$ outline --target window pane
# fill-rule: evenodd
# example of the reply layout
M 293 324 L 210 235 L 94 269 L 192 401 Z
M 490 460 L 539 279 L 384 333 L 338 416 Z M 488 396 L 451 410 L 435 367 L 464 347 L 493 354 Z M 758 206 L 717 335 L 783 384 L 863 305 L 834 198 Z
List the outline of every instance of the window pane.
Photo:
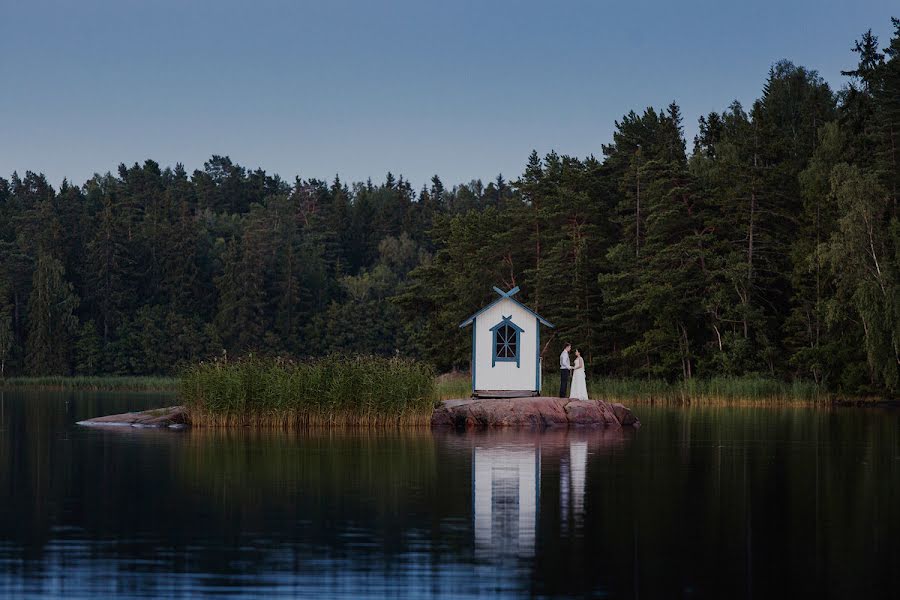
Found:
M 514 360 L 517 355 L 517 347 L 516 330 L 508 324 L 504 324 L 497 328 L 495 334 L 495 354 L 498 359 L 507 359 Z

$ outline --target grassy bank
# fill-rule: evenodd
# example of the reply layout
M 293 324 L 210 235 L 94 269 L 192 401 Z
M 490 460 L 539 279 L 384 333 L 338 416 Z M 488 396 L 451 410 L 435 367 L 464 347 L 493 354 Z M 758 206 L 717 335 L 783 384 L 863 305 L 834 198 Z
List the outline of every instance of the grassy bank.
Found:
M 423 413 L 431 410 L 431 399 L 465 398 L 471 395 L 471 379 L 466 372 L 444 374 L 433 378 L 430 387 L 423 382 L 423 376 L 432 374 L 431 369 L 419 363 L 382 358 L 347 360 L 343 358 L 292 365 L 260 362 L 208 363 L 186 370 L 185 377 L 194 387 L 188 389 L 175 377 L 88 376 L 17 377 L 0 380 L 0 389 L 24 388 L 54 390 L 180 392 L 182 396 L 198 403 L 198 410 L 207 403 L 209 414 L 236 414 L 237 406 L 282 410 L 293 405 L 292 411 L 301 407 L 308 413 L 335 415 L 344 410 L 349 415 L 364 414 L 367 421 L 386 415 L 403 414 L 406 419 L 410 410 Z M 697 379 L 687 383 L 658 380 L 611 378 L 592 378 L 588 381 L 589 397 L 621 402 L 696 403 L 773 402 L 822 402 L 830 399 L 830 395 L 808 382 L 789 383 L 761 377 Z M 559 373 L 546 373 L 543 378 L 542 395 L 557 396 L 559 384 Z M 265 399 L 242 400 L 251 394 L 261 394 Z M 411 397 L 421 397 L 422 401 L 399 400 Z M 197 391 L 197 385 L 205 392 L 202 397 Z
M 668 382 L 661 380 L 609 379 L 599 379 L 589 385 L 589 392 L 592 397 L 606 398 L 616 401 L 626 400 L 682 404 L 692 403 L 711 404 L 723 404 L 745 402 L 768 403 L 795 403 L 800 402 L 811 403 L 829 400 L 829 395 L 813 383 L 801 381 L 787 382 L 761 377 L 720 377 L 707 379 L 694 379 L 689 381 Z
M 829 395 L 810 382 L 787 382 L 761 377 L 694 379 L 689 382 L 669 382 L 659 379 L 591 378 L 588 382 L 588 391 L 591 398 L 623 403 L 652 402 L 675 404 L 701 403 L 706 404 L 722 404 L 742 402 L 770 403 L 819 402 L 830 399 Z M 437 394 L 440 399 L 468 397 L 471 393 L 471 379 L 467 373 L 453 373 L 440 376 L 436 384 Z M 559 388 L 559 373 L 545 373 L 542 379 L 542 396 L 557 396 Z
M 16 377 L 0 379 L 0 389 L 7 388 L 26 388 L 52 390 L 120 391 L 176 391 L 178 387 L 178 379 L 173 377 L 125 376 L 46 376 L 44 377 Z
M 354 358 L 334 357 L 298 363 L 252 358 L 235 362 L 209 362 L 190 367 L 182 375 L 179 388 L 180 399 L 190 410 L 192 424 L 196 426 L 248 426 L 292 429 L 321 426 L 365 426 L 428 425 L 435 402 L 435 374 L 430 366 L 416 361 L 366 356 Z

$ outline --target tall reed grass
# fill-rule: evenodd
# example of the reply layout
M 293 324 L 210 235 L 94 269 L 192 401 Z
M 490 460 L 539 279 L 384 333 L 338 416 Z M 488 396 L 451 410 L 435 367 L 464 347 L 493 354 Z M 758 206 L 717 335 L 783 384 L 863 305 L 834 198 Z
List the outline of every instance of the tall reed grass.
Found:
M 189 409 L 193 426 L 247 426 L 292 429 L 326 426 L 330 427 L 389 426 L 406 425 L 427 427 L 436 401 L 434 369 L 430 366 L 413 360 L 365 356 L 350 358 L 333 356 L 304 362 L 264 359 L 252 357 L 234 362 L 205 362 L 186 369 L 180 378 L 179 397 Z
M 44 376 L 40 377 L 16 377 L 0 379 L 0 388 L 28 388 L 58 390 L 122 391 L 175 391 L 178 387 L 178 379 L 173 377 L 133 376 Z

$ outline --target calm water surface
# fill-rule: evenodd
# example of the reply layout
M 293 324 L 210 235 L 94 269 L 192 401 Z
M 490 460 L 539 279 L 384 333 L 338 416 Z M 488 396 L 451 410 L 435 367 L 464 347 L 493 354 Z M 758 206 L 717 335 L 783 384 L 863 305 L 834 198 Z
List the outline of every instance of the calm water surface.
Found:
M 635 434 L 587 431 L 547 433 L 435 434 L 429 432 L 288 434 L 239 431 L 173 431 L 94 429 L 74 425 L 81 418 L 172 403 L 172 398 L 158 395 L 0 392 L 0 597 L 183 597 L 203 595 L 340 598 L 594 597 L 641 598 L 898 597 L 900 555 L 900 442 L 898 413 L 849 410 L 636 407 L 645 426 Z

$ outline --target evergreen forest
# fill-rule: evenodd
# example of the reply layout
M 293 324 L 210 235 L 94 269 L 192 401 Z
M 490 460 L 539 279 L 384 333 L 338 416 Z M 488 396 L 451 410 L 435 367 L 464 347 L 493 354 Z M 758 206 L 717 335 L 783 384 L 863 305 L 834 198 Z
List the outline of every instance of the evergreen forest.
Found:
M 825 389 L 855 394 L 896 394 L 900 381 L 900 22 L 892 19 L 893 37 L 883 44 L 869 30 L 850 46 L 842 89 L 834 91 L 817 72 L 784 60 L 772 65 L 757 100 L 747 107 L 737 102 L 700 117 L 697 137 L 685 140 L 682 112 L 676 103 L 629 112 L 616 121 L 613 137 L 590 157 L 531 153 L 519 176 L 447 186 L 437 175 L 421 188 L 389 172 L 382 182 L 282 177 L 214 155 L 195 172 L 147 160 L 96 175 L 80 185 L 65 180 L 56 190 L 43 175 L 31 171 L 0 179 L 0 369 L 3 375 L 169 374 L 197 361 L 254 354 L 302 358 L 337 353 L 411 356 L 429 362 L 442 372 L 469 369 L 471 334 L 457 325 L 496 295 L 490 288 L 521 286 L 520 299 L 557 326 L 542 334 L 544 367 L 553 368 L 564 339 L 581 349 L 592 375 L 675 380 L 752 375 L 814 382 Z

